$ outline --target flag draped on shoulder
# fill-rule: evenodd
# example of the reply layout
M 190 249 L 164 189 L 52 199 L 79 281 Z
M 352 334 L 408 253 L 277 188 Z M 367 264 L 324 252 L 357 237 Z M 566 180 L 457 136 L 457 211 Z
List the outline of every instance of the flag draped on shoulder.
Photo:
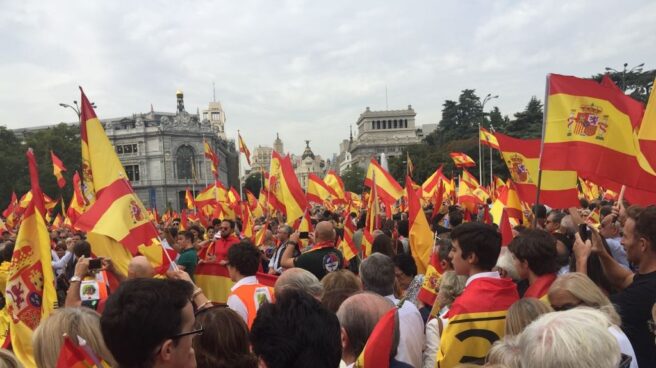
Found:
M 461 295 L 455 300 L 446 316 L 449 321 L 442 334 L 437 359 L 438 367 L 453 367 L 461 363 L 471 363 L 484 360 L 493 343 L 504 336 L 505 321 L 507 310 L 519 297 L 516 287 L 512 280 L 506 279 L 484 277 L 476 279 L 467 285 Z
M 62 173 L 63 171 L 67 171 L 63 163 L 59 158 L 52 150 L 51 152 L 51 158 L 53 165 L 53 173 L 57 180 L 58 187 L 60 188 L 64 188 L 66 181 Z
M 51 254 L 49 233 L 44 219 L 45 209 L 40 188 L 36 163 L 33 153 L 30 148 L 27 155 L 32 191 L 33 195 L 26 209 L 17 237 L 6 284 L 6 295 L 7 311 L 11 319 L 9 329 L 14 353 L 24 366 L 30 367 L 35 366 L 32 341 L 32 334 L 41 321 L 49 316 L 56 306 L 57 298 L 54 283 L 54 274 L 51 267 L 52 258 Z
M 539 171 L 540 145 L 540 139 L 529 139 L 523 140 L 497 133 L 495 135 L 499 143 L 501 154 L 509 170 L 521 201 L 531 204 L 535 203 Z M 566 208 L 579 206 L 576 171 L 560 169 L 547 169 L 543 167 L 540 189 L 540 202 L 554 208 Z M 564 155 L 564 152 L 554 152 L 553 155 Z
M 397 308 L 394 307 L 381 317 L 369 336 L 361 353 L 355 363 L 354 367 L 359 368 L 388 368 L 390 365 L 390 357 L 392 349 L 394 337 L 394 331 L 396 324 L 396 316 Z
M 455 166 L 459 168 L 468 167 L 472 167 L 476 166 L 476 164 L 474 160 L 470 157 L 464 153 L 460 152 L 453 152 L 449 154 L 453 161 Z

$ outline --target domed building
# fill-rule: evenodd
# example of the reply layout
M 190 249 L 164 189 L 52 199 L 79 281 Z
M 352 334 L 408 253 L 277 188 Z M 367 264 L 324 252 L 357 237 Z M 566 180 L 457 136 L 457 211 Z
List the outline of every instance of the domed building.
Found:
M 306 148 L 300 158 L 294 157 L 293 163 L 296 175 L 302 188 L 307 190 L 308 176 L 312 173 L 318 175 L 320 178 L 324 176 L 326 169 L 326 162 L 319 155 L 315 155 L 309 145 L 310 141 L 306 139 Z

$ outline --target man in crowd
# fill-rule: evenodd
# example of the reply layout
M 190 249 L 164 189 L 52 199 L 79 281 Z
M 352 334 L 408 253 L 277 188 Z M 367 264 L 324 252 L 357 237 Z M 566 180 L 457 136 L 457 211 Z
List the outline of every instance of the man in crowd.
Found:
M 618 263 L 627 268 L 630 268 L 626 252 L 621 243 L 621 226 L 619 222 L 613 214 L 609 214 L 603 218 L 600 224 L 599 231 L 600 235 L 606 240 L 612 256 Z
M 141 279 L 125 281 L 109 298 L 101 318 L 101 329 L 105 343 L 120 366 L 125 367 L 170 367 L 189 368 L 197 366 L 191 339 L 203 332 L 202 327 L 195 325 L 194 311 L 190 299 L 192 295 L 192 284 L 181 280 Z
M 288 225 L 280 225 L 277 230 L 278 245 L 270 259 L 269 264 L 269 269 L 268 274 L 279 275 L 283 272 L 283 268 L 281 264 L 282 256 L 285 250 L 290 237 L 294 230 Z
M 274 303 L 266 304 L 261 307 L 253 324 L 250 335 L 253 352 L 257 355 L 260 361 L 260 367 L 268 368 L 308 367 L 315 368 L 334 368 L 339 366 L 341 355 L 340 328 L 339 322 L 335 314 L 326 309 L 312 296 L 300 290 L 291 288 L 284 291 Z
M 217 262 L 224 265 L 228 262 L 226 259 L 228 250 L 231 246 L 240 242 L 240 238 L 235 235 L 235 222 L 229 219 L 225 219 L 220 222 L 219 229 L 220 238 L 217 239 L 212 242 L 206 247 L 202 248 L 199 252 L 200 259 L 210 262 Z
M 231 287 L 231 292 L 227 300 L 228 306 L 240 315 L 250 328 L 255 318 L 258 309 L 265 303 L 269 303 L 273 301 L 273 289 L 259 283 L 255 276 L 258 269 L 260 257 L 259 250 L 253 245 L 246 241 L 243 241 L 232 246 L 228 251 L 228 260 L 227 267 L 231 280 L 236 283 Z
M 336 271 L 344 267 L 344 259 L 341 251 L 335 248 L 335 238 L 336 236 L 333 223 L 325 220 L 316 224 L 314 236 L 314 243 L 311 249 L 302 254 L 297 257 L 293 257 L 294 251 L 298 245 L 301 235 L 297 232 L 292 235 L 283 254 L 281 264 L 286 268 L 297 267 L 303 268 L 313 273 L 320 281 L 327 273 Z
M 177 263 L 183 270 L 187 272 L 193 280 L 194 277 L 196 266 L 198 262 L 198 258 L 196 250 L 194 247 L 194 235 L 189 230 L 184 232 L 178 233 L 177 240 L 178 246 L 180 250 L 180 254 L 178 258 Z
M 438 363 L 440 367 L 452 367 L 464 360 L 468 362 L 483 361 L 493 342 L 504 336 L 504 322 L 507 310 L 519 297 L 515 284 L 509 279 L 502 279 L 497 271 L 491 271 L 495 266 L 501 249 L 501 236 L 493 226 L 474 222 L 458 225 L 451 233 L 453 244 L 450 256 L 456 274 L 468 277 L 464 291 L 454 302 L 445 317 L 449 320 L 444 328 L 438 353 Z
M 322 299 L 324 289 L 322 284 L 313 273 L 301 268 L 291 268 L 283 273 L 275 282 L 274 291 L 276 296 L 280 295 L 284 290 L 291 288 L 302 290 L 313 296 L 318 300 Z
M 360 266 L 360 277 L 362 281 L 364 290 L 372 292 L 385 297 L 399 307 L 400 340 L 397 354 L 395 359 L 415 367 L 421 366 L 422 358 L 422 351 L 424 344 L 424 324 L 420 313 L 416 306 L 410 302 L 400 301 L 394 297 L 394 286 L 395 280 L 394 267 L 394 263 L 391 258 L 380 253 L 374 253 L 365 259 Z
M 355 294 L 344 301 L 337 312 L 337 316 L 340 322 L 341 328 L 342 358 L 347 367 L 352 367 L 357 359 L 364 349 L 366 343 L 379 320 L 394 306 L 390 300 L 379 295 L 365 292 L 366 293 Z M 390 368 L 403 368 L 412 366 L 394 359 L 398 347 L 399 339 L 398 326 L 394 332 L 394 338 L 389 357 L 390 361 Z
M 527 280 L 529 285 L 523 296 L 532 298 L 543 299 L 547 303 L 547 294 L 550 286 L 556 278 L 557 265 L 556 262 L 557 258 L 556 241 L 549 233 L 541 230 L 534 230 L 530 229 L 523 232 L 508 245 L 508 249 L 512 254 L 515 268 L 517 271 L 520 279 Z
M 585 264 L 592 250 L 598 254 L 603 266 L 605 274 L 611 282 L 620 292 L 610 295 L 610 300 L 616 307 L 622 321 L 622 328 L 633 346 L 640 367 L 656 367 L 656 350 L 654 346 L 654 337 L 650 332 L 648 322 L 651 318 L 651 309 L 656 301 L 656 206 L 652 205 L 645 208 L 633 206 L 620 213 L 620 219 L 624 219 L 623 234 L 621 242 L 626 252 L 628 261 L 637 266 L 638 270 L 636 274 L 619 264 L 605 248 L 598 233 L 592 232 L 592 239 L 583 243 L 578 233 L 575 248 L 577 263 Z

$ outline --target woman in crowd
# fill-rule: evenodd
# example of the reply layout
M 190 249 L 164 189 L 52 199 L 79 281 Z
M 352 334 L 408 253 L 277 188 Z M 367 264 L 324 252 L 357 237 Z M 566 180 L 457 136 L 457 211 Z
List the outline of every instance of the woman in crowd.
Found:
M 542 315 L 548 313 L 553 312 L 552 308 L 538 299 L 534 298 L 522 298 L 511 305 L 507 313 L 505 323 L 505 336 L 515 336 L 522 332 L 525 327 Z
M 336 313 L 343 301 L 352 295 L 362 291 L 362 281 L 351 271 L 344 269 L 329 273 L 321 280 L 324 288 L 323 295 L 321 301 L 322 305 L 331 311 Z
M 404 253 L 400 253 L 392 257 L 395 265 L 395 275 L 396 283 L 400 292 L 399 299 L 403 299 L 414 304 L 419 308 L 421 307 L 421 303 L 417 299 L 417 295 L 423 283 L 424 275 L 417 274 L 417 267 L 414 259 L 411 255 Z
M 631 368 L 638 368 L 637 362 L 633 348 L 627 337 L 619 327 L 621 323 L 620 317 L 604 292 L 585 274 L 576 272 L 572 272 L 558 277 L 551 286 L 548 295 L 552 308 L 556 311 L 561 311 L 571 309 L 578 307 L 588 307 L 600 310 L 607 316 L 611 324 L 608 328 L 609 332 L 617 339 L 622 353 L 632 358 Z

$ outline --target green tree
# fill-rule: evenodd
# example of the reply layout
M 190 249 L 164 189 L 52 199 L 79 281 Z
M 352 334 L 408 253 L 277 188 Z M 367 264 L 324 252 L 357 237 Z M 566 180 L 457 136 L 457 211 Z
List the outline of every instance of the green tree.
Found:
M 0 155 L 0 168 L 4 171 L 0 178 L 0 211 L 7 207 L 13 190 L 19 197 L 26 189 L 24 180 L 20 180 L 28 176 L 27 163 L 25 156 L 26 148 L 20 141 L 12 131 L 3 126 L 0 126 Z
M 345 190 L 353 192 L 357 194 L 361 194 L 363 190 L 364 179 L 366 174 L 365 170 L 361 167 L 357 165 L 352 165 L 341 173 L 341 177 L 344 184 Z
M 508 116 L 502 116 L 501 112 L 497 106 L 496 106 L 487 114 L 487 118 L 485 124 L 486 129 L 491 127 L 497 131 L 505 131 L 506 127 L 510 122 Z
M 606 74 L 622 89 L 633 98 L 646 104 L 653 87 L 653 83 L 656 76 L 656 69 L 643 71 L 641 66 L 626 71 L 622 70 L 610 70 L 606 73 L 598 73 L 591 78 L 597 81 L 601 81 L 602 77 Z M 628 66 L 625 64 L 624 69 Z
M 430 145 L 437 146 L 456 139 L 465 139 L 477 135 L 478 128 L 478 124 L 482 122 L 484 116 L 480 99 L 475 93 L 474 89 L 465 89 L 461 93 L 457 101 L 448 100 L 444 102 L 442 112 L 442 118 L 439 123 L 439 128 L 425 137 L 424 141 Z
M 260 190 L 262 186 L 262 175 L 261 171 L 255 171 L 257 172 L 252 172 L 247 176 L 243 186 L 243 188 L 249 190 L 256 198 L 259 197 Z
M 505 128 L 505 133 L 513 137 L 526 139 L 531 138 L 541 138 L 543 118 L 543 106 L 540 100 L 533 96 L 526 106 L 525 110 L 514 114 L 514 120 L 511 120 Z

